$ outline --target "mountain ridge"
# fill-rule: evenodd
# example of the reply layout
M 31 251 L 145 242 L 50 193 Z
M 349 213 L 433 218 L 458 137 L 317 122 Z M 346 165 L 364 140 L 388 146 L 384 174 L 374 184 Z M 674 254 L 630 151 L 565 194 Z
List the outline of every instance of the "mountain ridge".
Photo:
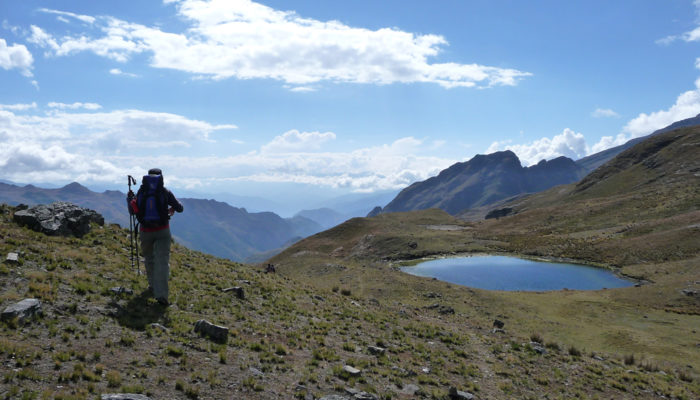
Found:
M 420 182 L 415 182 L 400 192 L 381 212 L 399 212 L 432 208 L 439 208 L 451 214 L 456 214 L 466 209 L 481 206 L 519 194 L 543 190 L 556 185 L 570 183 L 585 176 L 585 170 L 577 165 L 572 159 L 560 157 L 548 161 L 544 160 L 530 167 L 523 167 L 517 155 L 509 150 L 484 155 L 477 155 L 468 161 L 456 163 L 441 172 L 436 176 Z M 376 215 L 376 210 L 369 216 Z

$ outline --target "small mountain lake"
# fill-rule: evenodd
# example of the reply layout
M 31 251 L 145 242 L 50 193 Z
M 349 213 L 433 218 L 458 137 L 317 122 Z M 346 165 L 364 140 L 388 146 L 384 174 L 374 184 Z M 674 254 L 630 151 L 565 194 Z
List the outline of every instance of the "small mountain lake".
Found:
M 401 270 L 409 274 L 426 277 L 431 277 L 444 281 L 465 286 L 490 290 L 519 291 L 545 291 L 560 290 L 565 288 L 575 290 L 596 290 L 606 288 L 617 288 L 631 286 L 635 283 L 620 278 L 610 271 L 606 269 L 582 265 L 537 261 L 512 257 L 487 255 L 483 256 L 461 257 L 439 259 L 423 262 L 414 266 L 402 267 Z

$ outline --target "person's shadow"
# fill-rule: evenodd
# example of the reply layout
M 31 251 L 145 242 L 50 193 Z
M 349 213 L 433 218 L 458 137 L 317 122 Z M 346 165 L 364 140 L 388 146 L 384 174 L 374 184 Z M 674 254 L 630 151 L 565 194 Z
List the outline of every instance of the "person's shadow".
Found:
M 114 299 L 110 305 L 116 308 L 115 316 L 119 324 L 132 329 L 141 330 L 145 330 L 148 325 L 152 323 L 159 323 L 167 325 L 166 316 L 167 307 L 157 302 L 153 299 L 150 291 L 146 290 L 139 294 L 130 298 L 126 305 L 123 306 Z

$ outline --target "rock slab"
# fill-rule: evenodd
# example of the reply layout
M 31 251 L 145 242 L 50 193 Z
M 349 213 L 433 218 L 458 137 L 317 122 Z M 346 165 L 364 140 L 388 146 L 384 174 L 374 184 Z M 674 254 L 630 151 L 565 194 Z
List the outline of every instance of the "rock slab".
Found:
M 131 394 L 120 393 L 116 394 L 101 394 L 101 400 L 150 400 L 152 399 L 144 395 L 138 394 Z
M 86 234 L 90 231 L 90 223 L 94 222 L 100 225 L 104 225 L 104 218 L 98 213 L 92 210 L 80 207 L 74 204 L 66 202 L 56 202 L 48 205 L 40 205 L 29 208 L 25 210 L 16 211 L 13 217 L 14 221 L 31 229 L 52 236 L 72 236 L 80 237 Z
M 19 323 L 23 323 L 36 316 L 41 314 L 41 303 L 39 299 L 28 298 L 7 307 L 0 316 L 0 319 L 4 321 L 17 318 Z
M 214 340 L 224 342 L 228 339 L 229 328 L 217 325 L 203 319 L 198 321 L 194 325 L 194 331 L 201 334 L 208 336 Z

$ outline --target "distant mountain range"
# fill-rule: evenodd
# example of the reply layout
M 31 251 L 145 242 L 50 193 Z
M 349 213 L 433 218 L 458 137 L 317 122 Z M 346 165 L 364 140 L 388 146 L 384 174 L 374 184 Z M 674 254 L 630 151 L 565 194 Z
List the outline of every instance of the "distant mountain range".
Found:
M 376 207 L 367 216 L 373 216 L 383 213 L 409 211 L 433 208 L 439 208 L 453 215 L 464 214 L 466 210 L 481 208 L 503 201 L 515 196 L 542 191 L 554 186 L 577 182 L 591 172 L 602 166 L 622 152 L 651 137 L 680 128 L 700 125 L 700 115 L 676 122 L 647 136 L 633 139 L 622 145 L 611 148 L 575 161 L 565 157 L 559 157 L 549 161 L 542 160 L 537 164 L 527 168 L 522 167 L 519 158 L 511 151 L 505 151 L 484 155 L 478 155 L 466 162 L 457 163 L 442 171 L 436 176 L 421 182 L 417 182 L 404 189 L 385 207 Z
M 323 230 L 322 225 L 302 216 L 284 219 L 271 212 L 249 213 L 243 208 L 237 208 L 219 201 L 188 198 L 179 198 L 185 208 L 185 212 L 174 216 L 170 223 L 173 235 L 177 241 L 191 248 L 236 261 L 255 261 L 267 258 L 298 240 Z M 126 194 L 119 191 L 94 192 L 76 182 L 57 189 L 44 189 L 32 185 L 20 186 L 0 182 L 0 203 L 15 205 L 22 203 L 29 205 L 46 204 L 58 201 L 67 201 L 96 211 L 103 215 L 106 221 L 118 224 L 125 227 L 129 225 L 129 218 L 125 202 Z

